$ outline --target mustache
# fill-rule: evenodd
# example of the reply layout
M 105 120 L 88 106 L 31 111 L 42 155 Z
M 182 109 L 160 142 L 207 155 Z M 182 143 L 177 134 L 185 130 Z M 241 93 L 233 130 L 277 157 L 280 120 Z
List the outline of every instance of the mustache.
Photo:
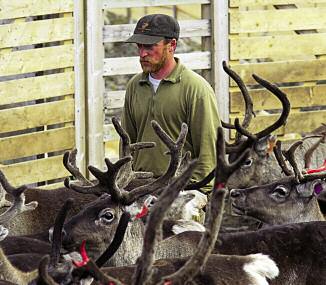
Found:
M 145 59 L 140 59 L 140 61 L 141 63 L 146 62 L 151 63 L 151 60 L 144 58 Z

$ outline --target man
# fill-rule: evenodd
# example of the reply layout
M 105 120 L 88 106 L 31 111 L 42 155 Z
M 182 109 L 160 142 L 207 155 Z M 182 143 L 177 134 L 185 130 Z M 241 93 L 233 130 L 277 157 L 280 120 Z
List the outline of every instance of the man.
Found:
M 207 175 L 215 166 L 215 151 L 216 131 L 220 123 L 214 91 L 206 80 L 196 73 L 184 66 L 178 58 L 174 57 L 180 30 L 178 22 L 170 16 L 161 14 L 151 14 L 143 17 L 139 20 L 133 34 L 126 42 L 137 44 L 140 61 L 143 72 L 136 75 L 128 82 L 122 118 L 122 125 L 129 135 L 132 143 L 143 141 L 156 141 L 156 147 L 138 152 L 134 158 L 134 169 L 138 171 L 152 171 L 156 177 L 162 175 L 166 169 L 169 161 L 169 156 L 165 154 L 166 148 L 155 134 L 151 126 L 151 120 L 156 120 L 165 131 L 175 140 L 179 133 L 183 122 L 188 124 L 188 133 L 183 151 L 191 151 L 192 158 L 198 158 L 197 166 L 193 174 L 191 183 L 199 181 Z

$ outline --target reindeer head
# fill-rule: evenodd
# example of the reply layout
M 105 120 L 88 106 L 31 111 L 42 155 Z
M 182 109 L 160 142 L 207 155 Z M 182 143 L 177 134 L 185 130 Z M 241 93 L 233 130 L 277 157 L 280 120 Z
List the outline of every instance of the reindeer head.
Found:
M 235 188 L 243 188 L 264 183 L 268 183 L 281 176 L 281 171 L 275 166 L 276 162 L 274 158 L 271 156 L 276 139 L 271 133 L 286 123 L 290 110 L 290 103 L 287 98 L 286 94 L 282 92 L 279 88 L 254 74 L 253 76 L 255 80 L 271 92 L 281 101 L 283 109 L 279 119 L 271 125 L 259 132 L 255 134 L 250 133 L 244 126 L 240 124 L 238 119 L 235 119 L 235 123 L 234 127 L 238 133 L 238 138 L 233 145 L 227 146 L 227 153 L 229 153 L 229 160 L 232 161 L 246 148 L 250 148 L 250 153 L 248 158 L 245 162 L 228 180 L 228 186 L 230 189 Z
M 267 224 L 282 224 L 298 222 L 304 222 L 320 220 L 325 220 L 320 211 L 317 199 L 318 195 L 326 190 L 326 172 L 321 171 L 313 174 L 301 173 L 296 165 L 294 151 L 302 144 L 302 140 L 293 144 L 285 153 L 294 171 L 287 168 L 285 161 L 280 150 L 281 145 L 278 142 L 275 149 L 275 153 L 281 167 L 288 176 L 266 185 L 252 187 L 245 189 L 235 189 L 231 190 L 230 194 L 232 202 L 233 211 L 238 214 L 251 216 Z M 305 157 L 309 160 L 309 155 Z

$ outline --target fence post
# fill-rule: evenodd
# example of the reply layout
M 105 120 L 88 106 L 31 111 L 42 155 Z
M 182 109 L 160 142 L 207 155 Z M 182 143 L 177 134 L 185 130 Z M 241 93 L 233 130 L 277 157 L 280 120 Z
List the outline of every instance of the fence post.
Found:
M 103 98 L 104 88 L 103 67 L 104 51 L 102 34 L 103 24 L 103 11 L 102 9 L 103 5 L 102 1 L 86 0 L 86 13 L 87 17 L 86 32 L 86 52 L 87 62 L 86 66 L 87 72 L 87 89 L 86 93 L 87 103 L 87 131 L 88 135 L 87 142 L 87 158 L 86 160 L 87 164 L 103 169 L 104 155 L 103 126 L 104 122 L 103 113 Z
M 223 70 L 222 65 L 222 60 L 228 61 L 229 57 L 228 22 L 228 1 L 212 0 L 211 3 L 206 5 L 202 5 L 202 17 L 211 20 L 211 38 L 204 40 L 204 49 L 209 49 L 211 52 L 211 69 L 210 74 L 204 77 L 208 77 L 215 92 L 217 99 L 220 117 L 223 121 L 228 122 L 229 120 L 229 79 L 227 75 Z
M 214 87 L 217 97 L 221 119 L 226 122 L 230 121 L 229 120 L 229 78 L 222 68 L 222 63 L 224 60 L 228 62 L 229 58 L 229 32 L 228 25 L 229 21 L 228 16 L 228 1 L 211 0 L 213 6 L 211 10 L 213 14 L 212 17 L 212 33 L 214 44 L 213 43 L 214 50 L 213 54 L 214 58 L 213 60 L 214 68 L 213 67 L 214 75 Z
M 75 55 L 74 59 L 75 83 L 75 145 L 78 151 L 77 154 L 77 162 L 80 170 L 84 175 L 86 172 L 86 132 L 85 91 L 86 85 L 85 77 L 86 73 L 85 64 L 85 25 L 86 17 L 85 13 L 84 0 L 75 1 L 74 10 L 74 37 Z

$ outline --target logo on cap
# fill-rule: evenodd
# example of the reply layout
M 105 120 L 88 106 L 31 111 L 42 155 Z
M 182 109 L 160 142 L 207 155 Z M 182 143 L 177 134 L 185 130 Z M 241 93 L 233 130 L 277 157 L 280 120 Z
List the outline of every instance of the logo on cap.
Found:
M 140 28 L 140 29 L 142 33 L 146 30 L 149 25 L 149 23 L 148 22 L 144 22 Z

